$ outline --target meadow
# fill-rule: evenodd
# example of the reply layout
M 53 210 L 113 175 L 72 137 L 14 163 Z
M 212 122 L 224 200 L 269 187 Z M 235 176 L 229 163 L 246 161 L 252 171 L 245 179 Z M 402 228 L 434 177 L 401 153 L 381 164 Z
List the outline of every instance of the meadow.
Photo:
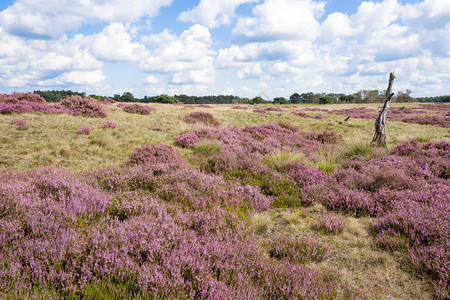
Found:
M 92 99 L 73 96 L 53 106 L 35 94 L 0 95 L 0 298 L 53 298 L 198 299 L 444 299 L 449 297 L 450 195 L 450 104 L 392 103 L 387 120 L 387 149 L 370 147 L 379 104 L 291 105 L 207 105 L 102 103 Z

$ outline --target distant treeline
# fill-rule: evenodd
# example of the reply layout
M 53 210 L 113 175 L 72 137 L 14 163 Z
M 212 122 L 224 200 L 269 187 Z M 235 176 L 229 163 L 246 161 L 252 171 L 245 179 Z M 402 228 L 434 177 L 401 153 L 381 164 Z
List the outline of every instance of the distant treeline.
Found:
M 99 100 L 106 98 L 111 98 L 118 102 L 167 103 L 202 104 L 257 104 L 264 103 L 287 104 L 312 103 L 319 104 L 350 103 L 382 103 L 385 99 L 385 91 L 373 90 L 361 90 L 353 94 L 331 93 L 315 93 L 311 92 L 305 93 L 294 93 L 287 99 L 283 97 L 277 97 L 270 101 L 264 99 L 258 96 L 251 99 L 231 95 L 203 96 L 173 95 L 145 96 L 142 98 L 135 98 L 131 92 L 124 92 L 122 95 L 116 94 L 112 97 L 97 95 L 88 95 Z M 410 96 L 411 90 L 399 91 L 394 95 L 393 102 L 450 102 L 450 95 L 431 97 L 424 97 L 414 98 Z M 40 91 L 38 90 L 33 92 L 42 96 L 48 102 L 57 102 L 66 97 L 72 95 L 86 96 L 85 92 L 75 92 L 62 90 L 60 91 Z

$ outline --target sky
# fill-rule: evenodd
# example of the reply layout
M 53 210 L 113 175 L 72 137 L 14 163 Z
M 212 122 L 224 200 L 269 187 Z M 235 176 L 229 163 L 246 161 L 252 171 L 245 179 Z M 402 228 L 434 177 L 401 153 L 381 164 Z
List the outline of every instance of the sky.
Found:
M 221 94 L 252 98 L 263 93 L 271 97 L 288 97 L 296 92 L 354 93 L 363 89 L 386 90 L 389 72 L 395 71 L 394 92 L 410 90 L 413 97 L 450 95 L 450 0 L 380 0 L 374 1 L 336 0 L 321 1 L 309 0 L 37 0 L 0 0 L 0 93 L 29 92 L 36 90 L 69 90 L 108 96 L 130 92 L 136 97 L 153 96 L 162 94 L 217 95 Z

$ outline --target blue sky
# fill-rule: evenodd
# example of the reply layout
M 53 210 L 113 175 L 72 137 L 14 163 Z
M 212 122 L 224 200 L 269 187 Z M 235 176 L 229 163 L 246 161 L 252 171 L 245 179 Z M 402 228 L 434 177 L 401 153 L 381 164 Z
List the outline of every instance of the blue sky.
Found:
M 103 95 L 121 94 L 128 91 L 139 97 L 166 94 L 210 95 L 229 94 L 250 98 L 264 92 L 271 97 L 288 97 L 295 92 L 324 92 L 353 93 L 363 89 L 385 89 L 388 73 L 394 71 L 397 77 L 393 90 L 412 90 L 412 96 L 430 96 L 450 94 L 450 3 L 446 0 L 380 0 L 376 1 L 332 0 L 325 1 L 305 0 L 113 0 L 1 0 L 0 5 L 0 92 L 65 89 Z

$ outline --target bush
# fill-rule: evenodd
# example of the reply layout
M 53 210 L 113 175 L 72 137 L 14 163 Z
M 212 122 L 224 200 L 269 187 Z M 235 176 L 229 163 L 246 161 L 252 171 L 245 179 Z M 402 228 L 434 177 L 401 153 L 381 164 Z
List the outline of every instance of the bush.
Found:
M 343 232 L 343 231 L 346 227 L 346 223 L 344 218 L 343 217 L 330 214 L 327 213 L 320 216 L 320 218 L 315 222 L 314 227 L 317 230 L 324 233 L 329 234 L 337 234 Z
M 212 114 L 204 112 L 198 111 L 200 112 L 195 112 L 188 114 L 183 117 L 183 120 L 188 123 L 200 123 L 211 126 L 215 126 L 216 127 L 220 125 L 220 123 L 214 118 Z
M 72 114 L 88 116 L 89 117 L 100 117 L 102 118 L 107 116 L 106 111 L 96 99 L 89 97 L 82 97 L 77 95 L 73 95 L 61 100 L 57 105 L 57 107 L 68 109 Z
M 147 165 L 168 164 L 179 164 L 185 162 L 185 160 L 172 146 L 168 145 L 151 145 L 147 144 L 135 149 L 128 159 L 128 165 L 139 165 L 143 164 Z
M 114 122 L 112 121 L 105 121 L 104 123 L 103 121 L 102 127 L 103 129 L 110 128 L 116 128 L 117 126 L 118 125 Z
M 14 119 L 9 122 L 13 125 L 16 125 L 16 129 L 19 130 L 26 130 L 27 128 L 27 121 L 23 119 Z
M 153 111 L 155 111 L 156 110 L 152 107 L 143 105 L 135 104 L 125 104 L 127 105 L 123 105 L 123 111 L 130 113 L 136 114 L 147 115 L 151 113 Z
M 312 239 L 300 239 L 295 237 L 287 236 L 277 236 L 270 244 L 269 248 L 269 252 L 270 256 L 281 260 L 285 260 L 291 263 L 299 263 L 318 262 L 323 261 L 327 257 L 329 253 L 329 249 L 323 245 L 316 241 Z
M 77 129 L 77 133 L 83 135 L 89 135 L 91 132 L 91 128 L 89 127 L 81 127 Z

